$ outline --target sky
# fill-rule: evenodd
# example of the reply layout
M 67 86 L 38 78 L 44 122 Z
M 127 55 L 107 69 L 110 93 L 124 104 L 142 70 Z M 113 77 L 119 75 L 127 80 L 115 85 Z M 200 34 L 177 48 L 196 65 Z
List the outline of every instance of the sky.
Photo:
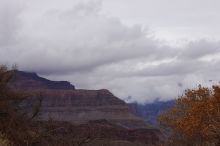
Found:
M 200 84 L 204 86 L 209 86 L 220 83 L 220 28 L 220 20 L 219 16 L 220 10 L 220 0 L 73 0 L 0 0 L 0 64 L 4 64 L 9 66 L 16 64 L 20 70 L 35 72 L 42 76 L 52 80 L 68 80 L 78 88 L 89 89 L 108 89 L 118 97 L 128 102 L 138 102 L 140 103 L 151 102 L 157 99 L 164 100 L 173 99 L 183 94 L 183 91 L 188 88 L 195 88 Z

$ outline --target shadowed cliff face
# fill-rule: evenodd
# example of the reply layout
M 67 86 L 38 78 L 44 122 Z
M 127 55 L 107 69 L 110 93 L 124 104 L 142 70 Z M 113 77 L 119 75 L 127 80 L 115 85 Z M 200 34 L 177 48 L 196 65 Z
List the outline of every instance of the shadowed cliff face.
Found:
M 129 128 L 134 128 L 147 127 L 147 126 L 142 119 L 137 117 L 130 112 L 127 104 L 123 101 L 113 95 L 112 93 L 105 89 L 97 90 L 91 90 L 75 89 L 73 85 L 68 82 L 62 81 L 59 82 L 55 81 L 51 81 L 40 77 L 34 73 L 30 73 L 22 72 L 18 71 L 15 78 L 11 81 L 11 86 L 17 89 L 41 92 L 43 98 L 39 115 L 39 119 L 45 121 L 52 119 L 56 121 L 67 121 L 76 124 L 80 124 L 95 120 L 105 119 L 113 123 Z M 28 103 L 24 103 L 28 106 L 36 99 L 33 98 L 28 101 Z
M 20 71 L 16 71 L 16 74 L 13 80 L 12 79 L 13 84 L 12 85 L 13 87 L 28 90 L 45 89 L 57 89 L 70 90 L 74 90 L 75 88 L 70 82 L 64 81 L 51 81 L 44 78 L 40 77 L 35 73 L 32 73 Z

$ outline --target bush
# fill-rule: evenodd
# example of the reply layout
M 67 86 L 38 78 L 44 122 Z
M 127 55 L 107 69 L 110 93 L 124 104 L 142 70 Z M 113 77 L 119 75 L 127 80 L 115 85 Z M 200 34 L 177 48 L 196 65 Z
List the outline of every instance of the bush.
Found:
M 33 137 L 33 132 L 30 127 L 30 125 L 32 121 L 32 119 L 24 109 L 20 106 L 22 101 L 27 99 L 29 96 L 33 96 L 32 94 L 28 94 L 20 91 L 16 91 L 16 90 L 9 87 L 9 83 L 11 79 L 15 76 L 15 69 L 9 71 L 6 66 L 0 66 L 0 131 L 1 135 L 0 140 L 1 138 L 1 143 L 5 143 L 5 141 L 7 141 L 7 145 L 15 145 L 17 146 L 22 145 L 26 145 L 32 141 Z
M 220 145 L 220 86 L 213 86 L 211 89 L 199 86 L 197 89 L 192 89 L 186 90 L 185 94 L 177 99 L 175 106 L 165 113 L 160 117 L 160 121 L 163 126 L 170 128 L 172 130 L 172 134 L 168 142 L 170 143 L 169 145 L 188 145 L 192 146 L 197 145 L 205 146 L 212 145 L 216 146 Z

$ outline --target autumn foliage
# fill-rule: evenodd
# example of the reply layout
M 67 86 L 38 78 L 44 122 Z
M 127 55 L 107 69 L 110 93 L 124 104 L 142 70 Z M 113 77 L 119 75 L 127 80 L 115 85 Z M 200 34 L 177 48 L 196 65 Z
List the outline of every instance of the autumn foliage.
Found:
M 188 145 L 192 146 L 197 145 L 201 146 L 204 145 L 212 145 L 216 146 L 220 145 L 220 86 L 214 86 L 210 89 L 205 87 L 200 86 L 196 89 L 192 89 L 186 90 L 184 95 L 180 97 L 176 100 L 176 105 L 160 117 L 160 121 L 163 126 L 170 128 L 172 130 L 172 134 L 169 140 L 170 145 Z

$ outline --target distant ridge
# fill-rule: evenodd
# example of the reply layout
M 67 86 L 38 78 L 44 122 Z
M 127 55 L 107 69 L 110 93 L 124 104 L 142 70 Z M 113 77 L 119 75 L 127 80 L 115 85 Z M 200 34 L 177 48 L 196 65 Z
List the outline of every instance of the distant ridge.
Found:
M 148 123 L 157 127 L 159 125 L 158 121 L 158 117 L 164 112 L 170 108 L 174 106 L 175 102 L 175 100 L 163 101 L 157 101 L 157 100 L 152 103 L 147 103 L 143 105 L 136 103 L 130 103 L 129 106 L 132 112 L 136 115 L 143 118 L 144 119 L 146 123 Z
M 65 81 L 51 81 L 42 77 L 38 76 L 36 73 L 32 72 L 16 71 L 16 74 L 13 80 L 12 81 L 13 84 L 12 85 L 17 88 L 30 89 L 54 89 L 71 90 L 75 90 L 75 86 L 70 83 L 71 82 Z

